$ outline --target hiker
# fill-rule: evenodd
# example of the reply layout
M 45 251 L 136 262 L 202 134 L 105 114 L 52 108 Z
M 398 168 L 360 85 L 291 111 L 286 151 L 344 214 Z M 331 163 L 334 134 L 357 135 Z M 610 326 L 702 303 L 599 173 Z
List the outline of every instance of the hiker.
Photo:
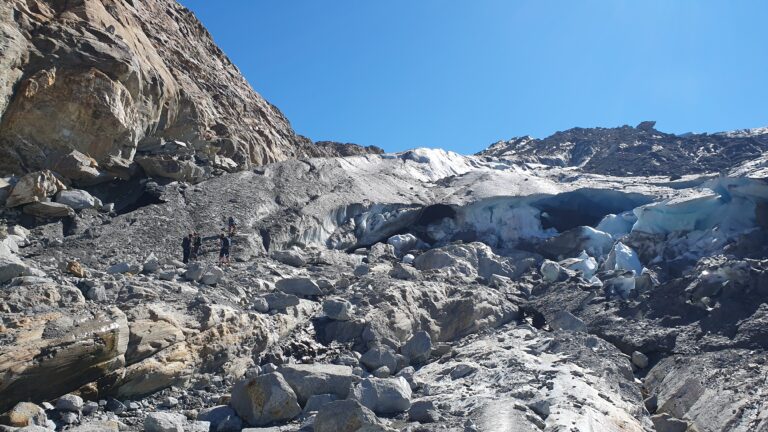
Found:
M 189 262 L 191 251 L 192 243 L 192 239 L 193 235 L 189 234 L 188 236 L 185 236 L 182 242 L 183 256 L 183 260 L 182 258 L 183 263 L 187 264 Z
M 229 236 L 230 236 L 234 235 L 237 227 L 237 224 L 235 218 L 231 215 L 228 219 L 228 232 Z
M 199 256 L 201 251 L 202 241 L 201 236 L 195 231 L 193 236 L 192 255 L 192 259 L 197 259 Z
M 231 238 L 222 233 L 220 235 L 221 247 L 219 257 L 219 264 L 224 264 L 228 265 L 230 262 L 230 256 Z

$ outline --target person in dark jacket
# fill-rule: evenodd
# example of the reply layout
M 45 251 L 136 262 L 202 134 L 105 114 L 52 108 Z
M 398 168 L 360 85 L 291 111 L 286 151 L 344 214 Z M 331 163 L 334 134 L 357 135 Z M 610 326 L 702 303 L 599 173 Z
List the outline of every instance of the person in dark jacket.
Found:
M 228 265 L 230 262 L 230 258 L 231 238 L 222 233 L 220 237 L 221 246 L 219 258 L 219 263 Z
M 201 236 L 195 231 L 193 236 L 193 240 L 191 258 L 196 260 L 199 256 L 201 251 L 202 241 Z
M 185 264 L 189 262 L 191 252 L 193 235 L 191 233 L 182 240 L 183 258 L 182 260 Z

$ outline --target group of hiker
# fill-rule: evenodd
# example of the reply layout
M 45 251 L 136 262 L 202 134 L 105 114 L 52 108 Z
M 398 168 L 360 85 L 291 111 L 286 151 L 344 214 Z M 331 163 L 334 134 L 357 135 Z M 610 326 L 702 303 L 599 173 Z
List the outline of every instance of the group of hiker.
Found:
M 222 232 L 219 236 L 220 246 L 218 263 L 222 265 L 229 265 L 230 261 L 230 254 L 232 242 L 232 236 L 236 233 L 237 224 L 234 217 L 229 217 L 227 223 L 226 233 Z M 182 243 L 182 261 L 186 264 L 199 258 L 201 253 L 203 240 L 197 231 L 194 231 L 183 238 Z

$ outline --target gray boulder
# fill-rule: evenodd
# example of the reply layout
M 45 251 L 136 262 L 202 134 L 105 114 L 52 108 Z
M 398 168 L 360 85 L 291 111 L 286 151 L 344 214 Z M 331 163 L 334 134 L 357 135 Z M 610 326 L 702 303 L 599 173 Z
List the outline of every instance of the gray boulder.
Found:
M 389 346 L 383 345 L 377 345 L 368 350 L 360 359 L 360 362 L 364 365 L 371 371 L 373 371 L 383 366 L 387 366 L 392 373 L 395 373 L 398 369 L 398 363 L 396 353 Z
M 319 394 L 310 396 L 305 405 L 303 409 L 303 414 L 306 415 L 312 412 L 316 412 L 320 410 L 323 406 L 339 399 L 336 395 L 332 394 Z
M 430 335 L 425 331 L 419 331 L 412 336 L 401 348 L 401 353 L 409 359 L 410 364 L 416 365 L 425 363 L 429 358 L 431 353 L 432 343 Z
M 202 278 L 205 271 L 206 270 L 203 264 L 199 262 L 193 262 L 187 266 L 187 270 L 184 274 L 184 278 L 187 280 L 197 282 Z
M 577 331 L 582 332 L 586 331 L 586 325 L 582 320 L 569 312 L 564 310 L 559 310 L 554 315 L 549 324 L 555 330 Z
M 352 319 L 352 305 L 349 301 L 342 299 L 328 299 L 323 302 L 323 311 L 328 318 L 338 321 L 347 321 Z
M 367 407 L 379 415 L 391 415 L 401 413 L 409 410 L 411 406 L 410 400 L 412 395 L 412 391 L 407 381 L 401 377 L 394 378 L 366 378 L 352 388 L 350 398 L 359 401 L 363 406 Z
M 318 286 L 315 282 L 308 278 L 299 277 L 297 278 L 292 278 L 282 279 L 276 282 L 276 289 L 284 293 L 306 298 L 319 296 L 323 294 L 322 290 Z
M 0 244 L 0 283 L 4 283 L 16 277 L 21 276 L 27 271 L 27 266 L 3 244 Z
M 269 373 L 256 377 L 242 380 L 234 385 L 231 396 L 231 404 L 240 417 L 251 425 L 258 426 L 266 425 L 274 422 L 291 420 L 301 413 L 301 408 L 298 403 L 296 394 L 280 373 Z
M 145 273 L 153 273 L 157 272 L 160 268 L 160 263 L 158 259 L 154 253 L 150 253 L 150 254 L 145 260 L 142 266 L 142 271 Z
M 431 423 L 438 422 L 440 419 L 439 412 L 432 401 L 418 401 L 413 403 L 408 412 L 409 421 L 424 423 Z
M 269 310 L 284 310 L 290 307 L 298 305 L 301 302 L 297 296 L 291 294 L 287 294 L 280 292 L 274 292 L 269 294 L 268 294 L 263 297 L 266 301 L 269 306 Z
M 200 282 L 206 285 L 215 285 L 219 283 L 222 278 L 224 274 L 223 270 L 216 266 L 211 266 L 206 269 L 201 278 Z
M 281 263 L 295 267 L 303 267 L 307 265 L 307 263 L 305 259 L 299 251 L 293 250 L 282 250 L 278 251 L 274 251 L 270 254 L 271 258 Z
M 210 424 L 210 430 L 216 432 L 239 432 L 243 426 L 243 421 L 237 414 L 234 409 L 226 405 L 220 405 L 213 407 L 204 409 L 199 412 L 197 420 L 202 422 L 206 422 Z
M 252 309 L 256 311 L 261 313 L 265 313 L 269 311 L 270 307 L 269 308 L 269 304 L 265 298 L 261 297 L 257 297 L 253 299 L 252 305 Z
M 83 408 L 84 402 L 82 398 L 76 395 L 68 394 L 63 396 L 58 399 L 55 406 L 57 410 L 64 411 L 76 412 L 80 412 Z
M 141 265 L 127 262 L 121 262 L 111 266 L 106 269 L 106 273 L 111 274 L 123 274 L 128 273 L 137 274 L 141 272 Z
M 292 364 L 280 366 L 279 371 L 295 393 L 300 404 L 305 405 L 311 396 L 322 394 L 332 394 L 341 399 L 348 397 L 351 385 L 360 379 L 352 373 L 352 368 L 348 366 L 327 364 Z
M 186 419 L 182 414 L 161 412 L 150 412 L 144 420 L 144 428 L 145 432 L 184 432 L 184 427 L 186 423 Z
M 314 427 L 314 432 L 355 432 L 363 430 L 371 432 L 376 431 L 387 431 L 391 429 L 385 427 L 372 411 L 354 400 L 339 400 L 324 405 L 318 412 L 315 418 Z
M 450 375 L 452 379 L 456 380 L 467 376 L 472 374 L 477 371 L 477 367 L 466 363 L 461 363 L 456 366 L 451 370 Z
M 75 210 L 81 210 L 96 207 L 97 201 L 91 194 L 83 190 L 75 189 L 61 190 L 56 194 L 55 201 L 68 206 Z

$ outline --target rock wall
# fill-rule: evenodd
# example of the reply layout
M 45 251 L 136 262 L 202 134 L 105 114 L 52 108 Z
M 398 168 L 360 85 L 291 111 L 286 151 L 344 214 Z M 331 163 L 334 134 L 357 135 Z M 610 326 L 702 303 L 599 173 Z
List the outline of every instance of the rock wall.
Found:
M 163 164 L 174 158 L 191 160 L 198 164 L 219 164 L 230 170 L 301 156 L 335 156 L 348 149 L 314 145 L 311 140 L 296 135 L 280 111 L 253 91 L 239 71 L 216 45 L 207 31 L 191 12 L 172 0 L 29 0 L 9 0 L 0 5 L 0 173 L 20 173 L 53 166 L 61 155 L 76 150 L 93 158 L 102 166 L 133 160 L 138 151 L 156 155 L 164 142 L 180 141 L 189 145 L 183 149 L 164 147 L 161 152 Z

